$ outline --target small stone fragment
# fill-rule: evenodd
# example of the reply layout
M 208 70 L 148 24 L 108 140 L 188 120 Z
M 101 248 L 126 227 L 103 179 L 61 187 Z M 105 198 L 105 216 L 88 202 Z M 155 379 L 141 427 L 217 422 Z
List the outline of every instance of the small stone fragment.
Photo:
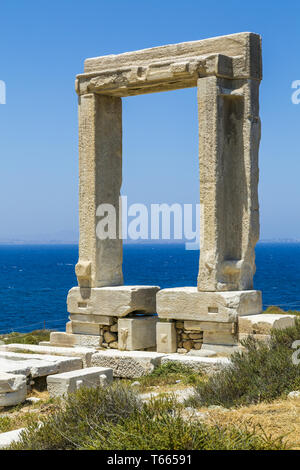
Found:
M 107 330 L 104 334 L 104 336 L 105 342 L 109 344 L 109 343 L 117 341 L 117 335 L 108 331 Z
M 134 381 L 131 385 L 132 388 L 137 387 L 138 387 L 142 384 L 138 381 Z
M 183 344 L 183 348 L 189 351 L 190 350 L 191 350 L 193 346 L 193 342 L 189 340 L 190 341 L 184 341 Z
M 288 394 L 287 398 L 288 396 L 288 399 L 299 399 L 300 397 L 300 391 L 292 391 Z
M 203 335 L 202 334 L 194 333 L 195 334 L 191 334 L 190 333 L 189 338 L 195 340 L 204 338 L 203 337 Z

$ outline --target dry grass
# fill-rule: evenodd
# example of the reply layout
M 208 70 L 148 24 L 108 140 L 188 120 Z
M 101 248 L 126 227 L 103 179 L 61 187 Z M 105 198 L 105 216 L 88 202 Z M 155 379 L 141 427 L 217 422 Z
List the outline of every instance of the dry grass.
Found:
M 36 397 L 42 400 L 34 404 L 28 401 L 12 407 L 0 408 L 0 432 L 6 432 L 28 426 L 30 425 L 32 421 L 39 421 L 43 417 L 51 415 L 58 407 L 56 400 L 50 399 L 47 391 L 32 390 L 28 395 L 28 397 Z
M 50 399 L 50 398 L 49 394 L 47 390 L 42 390 L 42 391 L 35 389 L 34 389 L 30 391 L 27 396 L 30 397 L 35 397 L 40 399 L 44 401 L 46 401 Z
M 208 417 L 206 422 L 209 424 L 217 424 L 221 425 L 232 424 L 239 426 L 247 424 L 255 427 L 257 433 L 265 433 L 272 436 L 273 438 L 284 437 L 284 442 L 292 449 L 300 450 L 300 399 L 289 400 L 287 399 L 281 399 L 268 404 L 262 403 L 255 405 L 241 407 L 235 410 L 223 411 L 218 409 L 214 410 L 206 408 L 200 408 L 199 411 L 206 412 Z

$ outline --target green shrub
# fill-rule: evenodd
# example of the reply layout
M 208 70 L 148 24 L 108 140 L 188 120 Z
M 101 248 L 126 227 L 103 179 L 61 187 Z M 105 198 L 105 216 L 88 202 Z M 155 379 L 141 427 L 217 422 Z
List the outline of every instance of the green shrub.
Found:
M 71 449 L 98 450 L 210 450 L 216 449 L 233 450 L 247 450 L 284 449 L 285 447 L 281 439 L 274 440 L 269 437 L 246 428 L 209 426 L 198 422 L 191 422 L 190 418 L 184 419 L 184 411 L 182 406 L 178 406 L 174 399 L 156 400 L 143 404 L 129 391 L 118 385 L 108 389 L 81 390 L 67 399 L 64 409 L 59 410 L 51 417 L 45 420 L 42 427 L 33 423 L 28 431 L 23 433 L 21 442 L 12 445 L 9 449 L 38 450 Z
M 81 389 L 74 394 L 69 395 L 68 399 L 59 406 L 52 416 L 42 419 L 40 423 L 33 422 L 29 425 L 28 430 L 23 433 L 21 441 L 11 446 L 12 449 L 40 450 L 69 449 L 76 449 L 81 447 L 83 442 L 90 436 L 94 436 L 94 429 L 104 422 L 110 422 L 115 426 L 120 419 L 130 416 L 134 412 L 141 408 L 141 402 L 132 391 L 118 384 L 113 386 L 108 389 L 99 387 L 95 389 Z
M 90 450 L 253 450 L 282 449 L 284 446 L 281 440 L 274 440 L 265 436 L 260 436 L 253 431 L 248 430 L 247 428 L 241 429 L 231 426 L 227 427 L 209 426 L 203 423 L 189 422 L 183 419 L 177 411 L 174 415 L 165 412 L 153 416 L 146 405 L 142 412 L 131 417 L 125 420 L 121 420 L 116 426 L 112 426 L 111 423 L 106 423 L 96 432 L 94 438 L 84 444 L 83 448 Z
M 271 314 L 288 314 L 293 315 L 300 316 L 300 312 L 299 311 L 295 311 L 289 310 L 290 311 L 285 311 L 279 307 L 277 306 L 270 306 L 262 313 Z
M 196 372 L 191 368 L 181 364 L 174 362 L 170 361 L 163 364 L 156 368 L 148 375 L 139 378 L 139 382 L 141 383 L 141 390 L 143 390 L 147 387 L 156 386 L 171 385 L 175 383 L 180 380 L 184 384 L 191 384 L 195 385 L 203 380 L 203 376 L 200 372 Z
M 186 375 L 190 374 L 194 371 L 193 370 L 185 365 L 170 361 L 165 363 L 154 369 L 148 377 L 163 377 L 167 375 L 171 375 L 175 374 L 180 375 Z
M 222 405 L 228 407 L 257 403 L 261 401 L 270 401 L 299 387 L 300 379 L 300 365 L 293 364 L 292 359 L 293 350 L 292 343 L 300 338 L 300 320 L 297 318 L 295 326 L 284 330 L 276 330 L 272 332 L 270 344 L 259 343 L 251 337 L 242 342 L 247 351 L 240 353 L 236 353 L 231 357 L 232 365 L 209 378 L 207 382 L 201 383 L 196 387 L 194 396 L 187 401 L 195 406 Z
M 11 426 L 12 420 L 9 416 L 0 416 L 0 433 L 9 431 L 11 430 Z
M 29 333 L 23 333 L 13 332 L 9 334 L 3 335 L 0 336 L 0 340 L 4 342 L 4 344 L 10 344 L 14 343 L 19 344 L 30 344 L 37 345 L 42 341 L 49 341 L 50 337 L 50 331 L 48 330 L 36 330 Z
M 270 305 L 272 306 L 268 306 L 266 310 L 265 309 L 264 313 L 271 314 L 285 314 L 286 312 L 279 307 L 274 305 Z

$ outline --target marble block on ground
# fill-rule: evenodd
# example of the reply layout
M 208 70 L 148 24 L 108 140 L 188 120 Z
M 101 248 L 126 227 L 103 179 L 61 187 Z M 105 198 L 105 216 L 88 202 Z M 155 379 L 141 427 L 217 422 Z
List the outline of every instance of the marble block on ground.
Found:
M 94 388 L 112 383 L 113 379 L 113 372 L 111 368 L 97 367 L 91 367 L 77 371 L 73 371 L 61 374 L 52 375 L 47 377 L 47 389 L 51 397 L 65 396 L 70 393 L 74 393 L 78 389 L 83 387 L 88 388 Z
M 26 376 L 24 375 L 12 374 L 4 372 L 0 372 L 0 394 L 11 392 L 15 392 L 20 390 L 24 387 L 24 383 L 26 386 Z
M 73 370 L 77 370 L 82 368 L 82 359 L 79 357 L 70 357 L 58 356 L 21 353 L 17 353 L 5 351 L 0 351 L 0 370 L 8 373 L 29 376 L 33 378 L 46 376 L 48 375 L 65 372 Z
M 92 358 L 92 366 L 109 367 L 113 369 L 114 377 L 127 378 L 137 378 L 149 374 L 157 367 L 161 364 L 161 360 L 165 355 L 154 352 L 109 350 L 105 351 L 100 351 L 94 354 Z
M 27 383 L 25 375 L 13 374 L 2 372 L 0 372 L 0 407 L 11 406 L 16 405 L 25 401 L 27 392 Z
M 97 351 L 96 349 L 81 347 L 76 347 L 72 348 L 68 347 L 58 347 L 52 346 L 48 343 L 44 345 L 38 344 L 40 345 L 16 344 L 13 343 L 8 345 L 0 346 L 0 350 L 8 351 L 13 352 L 24 352 L 24 351 L 42 355 L 60 356 L 69 357 L 81 358 L 83 367 L 90 367 L 92 354 Z
M 191 368 L 196 371 L 202 372 L 209 375 L 219 371 L 230 365 L 231 363 L 229 359 L 224 357 L 198 357 L 190 355 L 176 354 L 169 354 L 171 355 L 166 355 L 162 358 L 161 363 L 165 364 L 169 362 L 174 362 Z
M 22 432 L 25 431 L 26 428 L 21 428 L 19 429 L 3 433 L 0 433 L 0 449 L 3 449 L 7 447 L 13 443 L 13 442 L 17 442 L 20 440 Z

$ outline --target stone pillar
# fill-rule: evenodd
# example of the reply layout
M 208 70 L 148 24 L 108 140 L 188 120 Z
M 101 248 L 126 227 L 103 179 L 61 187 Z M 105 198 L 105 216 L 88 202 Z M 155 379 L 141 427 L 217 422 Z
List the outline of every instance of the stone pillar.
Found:
M 121 98 L 94 94 L 79 95 L 79 218 L 80 226 L 79 259 L 75 269 L 80 287 L 97 287 L 119 285 L 123 284 L 122 265 L 122 241 L 119 236 L 119 198 L 122 179 L 122 105 Z M 100 204 L 110 204 L 116 209 L 116 239 L 99 239 L 96 235 L 96 230 L 100 217 L 95 213 Z
M 201 228 L 200 241 L 200 262 L 198 280 L 198 291 L 236 291 L 252 289 L 255 270 L 255 254 L 254 249 L 259 237 L 258 172 L 258 153 L 260 137 L 259 98 L 259 80 L 229 80 L 213 76 L 198 79 L 199 140 L 200 183 Z

